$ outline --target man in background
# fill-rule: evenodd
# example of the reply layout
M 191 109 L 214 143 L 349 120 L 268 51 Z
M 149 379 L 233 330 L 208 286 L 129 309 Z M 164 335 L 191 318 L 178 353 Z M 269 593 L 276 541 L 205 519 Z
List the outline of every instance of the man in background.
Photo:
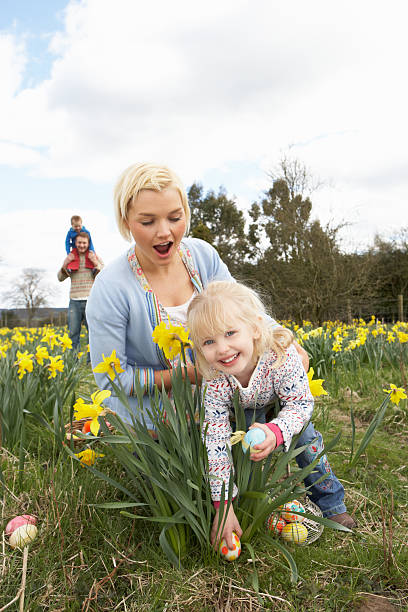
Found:
M 94 252 L 89 249 L 90 243 L 89 235 L 85 232 L 79 232 L 75 240 L 75 249 L 78 256 L 76 262 L 75 269 L 64 267 L 65 260 L 57 275 L 59 281 L 61 282 L 70 276 L 71 280 L 70 297 L 68 312 L 68 327 L 73 349 L 79 350 L 80 344 L 80 334 L 82 321 L 88 329 L 85 312 L 88 297 L 92 288 L 95 277 L 103 267 L 103 263 Z

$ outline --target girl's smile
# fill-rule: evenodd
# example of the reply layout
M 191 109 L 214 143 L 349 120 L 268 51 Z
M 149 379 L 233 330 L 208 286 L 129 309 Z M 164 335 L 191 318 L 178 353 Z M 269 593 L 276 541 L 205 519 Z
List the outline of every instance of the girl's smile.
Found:
M 204 339 L 201 346 L 201 350 L 208 364 L 213 368 L 219 371 L 233 375 L 240 383 L 243 387 L 247 386 L 256 365 L 256 356 L 254 353 L 254 341 L 258 336 L 258 331 L 238 319 L 232 322 L 235 324 L 229 329 L 222 333 L 217 333 Z

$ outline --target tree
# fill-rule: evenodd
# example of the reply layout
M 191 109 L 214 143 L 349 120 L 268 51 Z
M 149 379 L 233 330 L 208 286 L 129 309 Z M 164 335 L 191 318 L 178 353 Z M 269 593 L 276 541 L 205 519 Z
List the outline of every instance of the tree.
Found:
M 224 188 L 220 187 L 218 194 L 211 190 L 204 196 L 202 184 L 194 183 L 187 192 L 191 211 L 191 236 L 201 238 L 214 246 L 222 259 L 233 273 L 238 271 L 242 262 L 251 253 L 252 247 L 245 233 L 245 218 L 243 212 L 238 209 L 236 202 L 228 197 Z
M 272 298 L 272 308 L 275 314 L 281 318 L 291 317 L 301 321 L 304 318 L 311 318 L 315 323 L 334 317 L 341 312 L 345 314 L 347 301 L 359 294 L 368 283 L 369 258 L 350 258 L 340 250 L 338 235 L 344 224 L 322 226 L 318 220 L 311 220 L 312 204 L 310 198 L 302 193 L 302 189 L 311 189 L 312 181 L 307 175 L 305 167 L 299 162 L 286 160 L 281 162 L 283 175 L 275 179 L 271 187 L 258 202 L 254 203 L 250 212 L 252 219 L 250 231 L 258 244 L 263 245 L 255 272 L 258 281 L 263 289 Z
M 399 295 L 403 295 L 408 302 L 408 227 L 401 229 L 399 232 L 388 240 L 378 234 L 374 240 L 374 247 L 369 251 L 374 261 L 373 270 L 371 276 L 371 283 L 375 291 L 377 299 L 377 313 L 389 320 L 394 318 L 398 315 L 397 308 L 397 299 Z
M 47 305 L 49 298 L 53 295 L 54 291 L 44 281 L 44 270 L 36 268 L 25 268 L 22 272 L 22 278 L 14 280 L 12 289 L 3 293 L 3 298 L 13 306 L 25 308 L 28 310 L 28 324 L 30 325 L 36 309 Z
M 279 180 L 285 181 L 289 190 L 292 199 L 298 195 L 309 197 L 315 191 L 321 187 L 323 183 L 320 179 L 316 179 L 304 163 L 299 159 L 291 157 L 286 153 L 284 153 L 276 166 L 267 173 L 272 183 Z
M 295 257 L 299 257 L 303 249 L 312 206 L 311 200 L 305 199 L 299 194 L 292 197 L 288 185 L 284 179 L 279 179 L 274 182 L 272 187 L 267 191 L 259 204 L 255 203 L 252 207 L 250 212 L 253 222 L 250 227 L 250 231 L 255 240 L 259 244 L 265 243 L 265 238 L 269 247 L 273 247 L 276 257 L 288 261 Z

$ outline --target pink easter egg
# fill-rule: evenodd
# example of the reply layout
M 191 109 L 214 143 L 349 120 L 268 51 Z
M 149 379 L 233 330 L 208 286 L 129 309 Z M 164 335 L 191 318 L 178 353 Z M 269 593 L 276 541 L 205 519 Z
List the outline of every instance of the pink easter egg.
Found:
M 36 525 L 37 521 L 36 517 L 29 515 L 20 515 L 10 520 L 5 529 L 5 535 L 8 536 L 12 534 L 15 530 L 23 525 L 27 524 L 31 524 Z

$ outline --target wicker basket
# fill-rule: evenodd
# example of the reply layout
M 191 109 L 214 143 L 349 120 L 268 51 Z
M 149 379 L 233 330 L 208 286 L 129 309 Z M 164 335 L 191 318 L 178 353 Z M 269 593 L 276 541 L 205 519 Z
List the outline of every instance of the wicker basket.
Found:
M 303 523 L 308 530 L 308 534 L 306 540 L 302 545 L 308 545 L 315 541 L 320 537 L 322 533 L 324 528 L 323 524 L 314 521 L 309 518 L 305 518 Z M 307 513 L 322 517 L 322 513 L 319 507 L 306 496 L 301 502 Z
M 302 524 L 307 528 L 308 532 L 307 538 L 303 543 L 299 543 L 300 546 L 305 546 L 310 544 L 317 540 L 321 535 L 323 531 L 324 527 L 321 523 L 316 522 L 309 518 L 304 518 Z M 323 516 L 321 511 L 319 507 L 306 496 L 299 500 L 304 508 L 306 513 L 315 515 L 321 517 Z M 268 529 L 269 516 L 266 518 L 265 525 L 266 529 Z M 277 512 L 274 512 L 275 516 L 279 516 Z
M 88 442 L 84 436 L 83 438 L 82 430 L 85 423 L 92 419 L 86 418 L 82 418 L 82 419 L 74 421 L 65 425 L 66 437 L 67 440 L 70 441 L 72 437 L 80 435 L 79 437 L 73 437 L 73 443 L 76 448 L 84 445 Z M 105 420 L 105 423 L 112 434 L 113 431 L 113 426 Z M 99 436 L 103 436 L 102 431 Z

